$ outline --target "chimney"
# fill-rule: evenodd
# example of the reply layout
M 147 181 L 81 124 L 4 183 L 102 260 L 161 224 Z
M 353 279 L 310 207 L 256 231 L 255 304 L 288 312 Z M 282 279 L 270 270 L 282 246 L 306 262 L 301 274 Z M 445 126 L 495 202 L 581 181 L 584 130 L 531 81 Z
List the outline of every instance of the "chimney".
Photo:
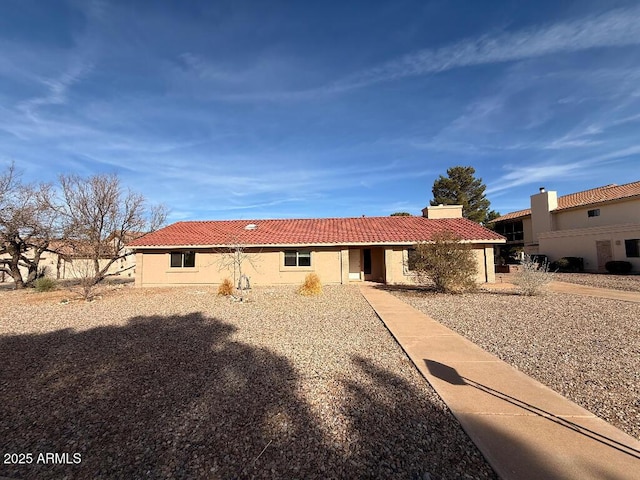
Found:
M 531 196 L 531 216 L 533 240 L 536 244 L 538 241 L 538 236 L 540 233 L 547 232 L 554 230 L 553 219 L 552 212 L 557 209 L 558 205 L 557 195 L 557 191 L 547 191 L 544 187 L 540 187 L 540 193 Z
M 443 205 L 441 204 L 437 206 L 428 206 L 423 209 L 422 210 L 423 217 L 430 219 L 455 218 L 462 218 L 462 205 Z

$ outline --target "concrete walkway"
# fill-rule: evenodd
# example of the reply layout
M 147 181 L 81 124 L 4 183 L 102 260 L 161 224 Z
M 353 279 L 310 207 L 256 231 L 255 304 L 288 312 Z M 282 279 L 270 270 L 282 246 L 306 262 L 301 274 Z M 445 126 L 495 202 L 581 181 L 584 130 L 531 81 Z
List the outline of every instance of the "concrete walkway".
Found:
M 506 480 L 547 479 L 640 479 L 640 442 L 512 367 L 389 293 L 370 285 L 361 285 L 361 292 L 417 367 L 449 407 L 466 432 L 501 478 Z
M 558 281 L 553 281 L 549 286 L 550 290 L 561 293 L 569 293 L 604 298 L 640 303 L 640 292 L 636 292 L 594 287 Z

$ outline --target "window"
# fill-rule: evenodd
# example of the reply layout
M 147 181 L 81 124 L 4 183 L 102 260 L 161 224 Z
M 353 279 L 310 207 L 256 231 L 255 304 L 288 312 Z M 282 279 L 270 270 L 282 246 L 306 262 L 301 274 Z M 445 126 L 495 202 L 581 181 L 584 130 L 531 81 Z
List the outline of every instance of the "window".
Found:
M 173 268 L 191 267 L 195 267 L 195 252 L 191 251 L 186 251 L 184 252 L 171 252 L 171 259 L 170 266 Z
M 307 250 L 284 250 L 284 266 L 291 267 L 307 267 L 311 266 L 311 252 Z
M 625 245 L 626 257 L 640 257 L 640 239 L 625 239 Z
M 415 271 L 418 258 L 418 253 L 416 249 L 414 248 L 409 248 L 408 250 L 407 265 L 407 269 L 410 271 Z
M 595 217 L 600 216 L 600 209 L 591 209 L 593 210 L 588 210 L 588 217 Z
M 514 242 L 523 241 L 524 237 L 523 227 L 523 223 L 521 220 L 519 221 L 500 223 L 496 225 L 495 230 L 498 233 L 506 237 L 508 242 Z

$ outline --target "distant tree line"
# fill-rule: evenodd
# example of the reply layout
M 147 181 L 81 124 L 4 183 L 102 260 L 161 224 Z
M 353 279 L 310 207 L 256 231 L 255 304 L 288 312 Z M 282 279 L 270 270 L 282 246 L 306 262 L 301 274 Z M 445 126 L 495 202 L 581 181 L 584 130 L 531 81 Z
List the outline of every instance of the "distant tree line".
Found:
M 89 266 L 84 275 L 87 289 L 96 285 L 109 276 L 122 273 L 111 267 L 130 254 L 123 249 L 126 243 L 162 226 L 166 220 L 166 209 L 163 205 L 149 206 L 142 195 L 124 188 L 116 175 L 102 174 L 86 177 L 74 175 L 60 175 L 57 183 L 24 183 L 13 163 L 0 172 L 0 272 L 12 276 L 16 290 L 32 286 L 41 273 L 40 260 L 45 252 L 60 253 L 74 252 L 82 257 Z

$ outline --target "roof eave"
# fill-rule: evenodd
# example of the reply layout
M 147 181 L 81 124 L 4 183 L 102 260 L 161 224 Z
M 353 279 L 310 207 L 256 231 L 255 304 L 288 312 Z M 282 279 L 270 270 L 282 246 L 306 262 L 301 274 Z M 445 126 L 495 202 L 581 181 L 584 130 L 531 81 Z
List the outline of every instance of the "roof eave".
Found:
M 295 243 L 273 244 L 269 243 L 259 244 L 242 244 L 243 247 L 250 248 L 273 248 L 304 247 L 338 247 L 342 246 L 349 247 L 374 246 L 409 246 L 429 240 L 414 240 L 416 241 L 388 242 L 351 242 L 329 243 Z M 178 244 L 174 245 L 153 245 L 127 246 L 134 250 L 171 249 L 211 249 L 234 248 L 238 245 L 230 244 Z M 460 243 L 480 244 L 493 243 L 505 243 L 507 239 L 465 239 Z
M 596 207 L 609 204 L 621 203 L 627 201 L 631 201 L 640 199 L 640 194 L 628 195 L 630 196 L 621 197 L 613 199 L 608 199 L 579 205 L 571 206 L 567 207 L 557 208 L 551 211 L 551 213 L 559 213 L 567 211 L 571 211 L 581 209 L 592 207 Z

